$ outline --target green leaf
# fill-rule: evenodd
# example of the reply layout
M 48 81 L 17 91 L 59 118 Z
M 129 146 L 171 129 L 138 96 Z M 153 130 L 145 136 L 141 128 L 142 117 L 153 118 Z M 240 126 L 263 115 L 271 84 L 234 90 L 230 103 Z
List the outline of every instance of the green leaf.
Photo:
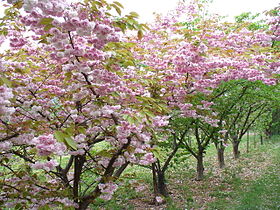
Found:
M 77 149 L 77 145 L 76 143 L 71 136 L 67 133 L 65 133 L 61 131 L 55 131 L 54 135 L 56 139 L 60 142 L 62 142 L 66 144 L 67 146 L 72 148 L 76 150 Z
M 12 82 L 5 77 L 3 76 L 1 76 L 0 79 L 0 84 L 4 84 L 9 87 L 12 87 Z
M 164 159 L 164 152 L 162 151 L 161 150 L 159 147 L 156 147 L 152 149 L 152 152 L 155 157 L 161 161 Z
M 75 141 L 74 142 L 73 138 L 66 134 L 65 133 L 65 137 L 64 138 L 67 144 L 68 145 L 72 148 L 76 150 L 77 150 L 77 145 Z
M 142 30 L 138 30 L 137 36 L 140 41 L 143 37 L 143 31 Z
M 127 28 L 126 24 L 122 22 L 117 22 L 114 24 L 117 28 L 118 27 L 122 30 L 123 34 Z
M 65 129 L 64 128 L 65 133 L 66 133 L 70 136 L 72 136 L 74 134 L 75 130 L 76 129 L 72 126 L 70 127 L 69 127 Z
M 54 18 L 42 18 L 39 23 L 45 25 L 50 25 L 52 23 L 53 19 Z
M 122 8 L 124 8 L 122 4 L 120 2 L 114 1 L 113 4 L 115 4 Z
M 55 131 L 54 134 L 55 138 L 60 142 L 63 142 L 64 144 L 64 136 L 62 132 L 60 131 Z
M 23 5 L 23 1 L 17 1 L 13 6 L 14 8 L 21 9 Z
M 129 60 L 128 60 L 124 62 L 124 64 L 126 67 L 129 66 L 134 66 L 134 65 L 133 61 Z
M 130 124 L 134 124 L 135 122 L 133 118 L 134 117 L 129 116 L 128 115 L 127 120 Z
M 108 158 L 112 157 L 112 156 L 111 152 L 106 149 L 103 150 L 96 153 L 96 156 L 108 157 Z
M 113 4 L 110 6 L 114 7 L 118 14 L 121 15 L 121 10 L 117 5 Z
M 18 203 L 15 207 L 14 209 L 16 210 L 20 210 L 23 209 L 22 205 Z
M 139 14 L 135 12 L 130 12 L 130 14 L 129 15 L 133 17 L 137 17 L 135 18 L 139 17 Z
M 40 207 L 39 206 L 38 210 L 50 210 L 50 207 L 48 205 L 45 205 Z
M 154 118 L 155 117 L 154 113 L 150 111 L 147 109 L 143 109 L 140 113 L 145 116 L 147 116 L 151 118 Z
M 72 77 L 72 72 L 68 71 L 70 72 L 65 73 L 66 78 L 65 78 L 68 82 Z
M 86 128 L 82 127 L 78 127 L 78 129 L 79 133 L 86 134 Z
M 51 25 L 53 24 L 49 24 L 44 27 L 44 31 L 48 31 L 55 26 Z

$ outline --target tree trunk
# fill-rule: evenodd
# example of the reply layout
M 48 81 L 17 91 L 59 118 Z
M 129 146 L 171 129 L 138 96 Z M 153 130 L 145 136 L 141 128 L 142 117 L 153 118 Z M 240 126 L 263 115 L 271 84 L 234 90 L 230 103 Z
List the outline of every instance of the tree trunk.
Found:
M 246 148 L 246 152 L 249 153 L 249 141 L 250 135 L 248 130 L 247 132 L 247 142 L 246 146 L 247 144 Z
M 269 132 L 270 133 L 270 137 L 274 135 L 280 135 L 280 125 L 279 127 L 280 121 L 280 108 L 277 108 L 273 110 L 272 113 L 272 120 Z
M 222 146 L 221 148 L 217 148 L 217 154 L 219 166 L 220 168 L 224 168 L 225 167 L 225 163 L 224 154 L 225 147 Z
M 254 148 L 256 148 L 256 135 L 254 131 L 253 143 L 254 141 Z
M 88 207 L 90 203 L 90 201 L 85 201 L 80 203 L 79 204 L 79 208 L 78 206 L 77 210 L 86 210 Z
M 236 141 L 236 140 L 232 142 L 233 146 L 233 153 L 234 159 L 238 159 L 240 156 L 239 145 L 240 141 Z
M 100 196 L 101 193 L 99 188 L 97 186 L 94 191 L 95 192 L 91 192 L 93 193 L 81 199 L 78 204 L 79 206 L 76 208 L 74 209 L 79 210 L 84 210 L 88 209 L 88 207 L 96 198 Z
M 153 202 L 155 205 L 159 205 L 166 201 L 160 202 L 157 199 L 158 196 L 162 197 L 167 197 L 168 195 L 168 193 L 165 181 L 165 175 L 164 171 L 158 170 L 155 163 L 153 163 L 152 166 L 153 183 L 154 197 Z
M 203 153 L 199 153 L 197 157 L 197 175 L 196 180 L 198 181 L 202 180 L 204 176 L 204 172 L 203 159 Z
M 98 197 L 99 197 L 101 193 L 99 187 L 98 189 L 98 185 L 92 193 L 93 194 L 91 194 L 80 199 L 80 201 L 75 201 L 78 205 L 78 207 L 75 207 L 75 210 L 87 210 L 89 205 Z
M 260 142 L 262 146 L 263 144 L 263 137 L 264 136 L 260 135 Z
M 158 171 L 157 173 L 158 189 L 158 193 L 166 197 L 168 196 L 168 192 L 165 179 L 165 173 L 162 171 Z
M 79 199 L 79 192 L 80 182 L 83 166 L 86 160 L 84 155 L 79 155 L 74 157 L 74 173 L 73 188 L 73 192 L 74 202 L 78 203 Z
M 152 170 L 153 184 L 154 195 L 156 196 L 159 192 L 158 191 L 158 185 L 157 176 L 155 163 L 152 163 Z
M 154 163 L 153 162 L 152 168 L 153 182 L 154 194 L 155 196 L 160 195 L 164 196 L 164 197 L 168 196 L 168 192 L 165 180 L 165 175 L 164 171 L 160 170 L 159 170 L 156 168 Z

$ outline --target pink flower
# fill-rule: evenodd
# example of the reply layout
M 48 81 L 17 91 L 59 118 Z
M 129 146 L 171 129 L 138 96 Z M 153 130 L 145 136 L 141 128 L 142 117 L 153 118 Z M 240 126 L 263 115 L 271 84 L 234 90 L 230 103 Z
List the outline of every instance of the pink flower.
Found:
M 162 127 L 168 125 L 169 121 L 168 120 L 169 117 L 167 116 L 157 116 L 153 118 L 153 125 L 156 127 Z
M 65 152 L 66 148 L 66 146 L 62 143 L 57 142 L 53 135 L 51 134 L 47 135 L 42 135 L 33 139 L 31 142 L 32 145 L 36 145 L 35 146 L 38 151 L 38 154 L 41 156 L 48 156 L 52 154 L 61 155 Z
M 5 86 L 0 86 L 0 116 L 3 115 L 10 115 L 16 110 L 12 107 L 8 107 L 12 104 L 11 103 L 9 100 L 14 97 L 13 96 L 12 89 Z
M 12 147 L 12 143 L 7 141 L 3 141 L 5 142 L 0 142 L 0 150 L 3 151 L 7 151 Z
M 113 193 L 117 190 L 118 186 L 118 185 L 112 182 L 109 182 L 104 184 L 102 183 L 98 184 L 98 187 L 102 193 L 100 197 L 101 198 L 105 200 L 110 200 L 112 197 Z
M 143 165 L 148 165 L 156 161 L 156 160 L 153 155 L 152 153 L 146 153 L 141 159 L 139 163 Z
M 158 203 L 162 203 L 163 201 L 163 200 L 160 196 L 156 196 L 156 198 L 155 198 L 157 202 Z
M 35 169 L 43 169 L 47 171 L 50 171 L 54 169 L 58 164 L 56 160 L 49 160 L 51 161 L 41 162 L 37 162 L 31 166 Z

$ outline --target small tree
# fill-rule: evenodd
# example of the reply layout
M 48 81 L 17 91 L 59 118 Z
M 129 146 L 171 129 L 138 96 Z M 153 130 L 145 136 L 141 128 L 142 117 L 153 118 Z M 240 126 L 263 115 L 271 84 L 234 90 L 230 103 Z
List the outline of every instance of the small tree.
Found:
M 1 192 L 0 205 L 13 208 L 43 208 L 48 209 L 73 207 L 80 210 L 85 209 L 97 198 L 110 199 L 118 186 L 118 178 L 130 163 L 148 165 L 155 161 L 150 146 L 152 130 L 166 124 L 166 119 L 161 117 L 157 108 L 163 106 L 158 103 L 154 109 L 150 102 L 152 98 L 145 96 L 146 89 L 145 80 L 135 66 L 131 50 L 133 44 L 119 41 L 125 29 L 138 29 L 141 34 L 144 26 L 135 21 L 136 14 L 132 13 L 123 17 L 116 18 L 108 12 L 112 8 L 120 13 L 122 5 L 117 2 L 109 4 L 104 1 L 87 1 L 79 3 L 52 0 L 47 3 L 36 1 L 16 1 L 3 20 L 12 24 L 1 25 L 6 40 L 10 42 L 10 49 L 1 55 L 0 117 L 1 177 Z M 11 13 L 22 7 L 26 12 Z

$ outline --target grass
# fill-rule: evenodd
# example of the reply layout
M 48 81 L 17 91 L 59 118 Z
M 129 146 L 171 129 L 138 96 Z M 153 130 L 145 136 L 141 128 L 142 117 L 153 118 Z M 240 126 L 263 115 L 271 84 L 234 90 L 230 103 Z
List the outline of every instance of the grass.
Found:
M 273 210 L 280 209 L 280 143 L 275 143 L 271 142 L 271 143 L 264 145 L 258 146 L 260 147 L 253 149 L 251 153 L 243 154 L 244 158 L 254 158 L 254 160 L 247 159 L 244 166 L 255 165 L 256 162 L 263 165 L 268 164 L 268 166 L 261 169 L 264 169 L 262 174 L 256 177 L 250 177 L 253 179 L 246 179 L 237 175 L 241 172 L 237 173 L 229 172 L 229 174 L 236 175 L 232 177 L 226 176 L 223 180 L 232 186 L 233 190 L 224 196 L 226 197 L 220 197 L 218 190 L 216 197 L 217 199 L 213 202 L 208 204 L 208 209 L 213 209 L 246 210 L 255 210 L 259 209 L 264 210 Z M 252 167 L 251 172 L 257 169 Z M 263 154 L 267 155 L 266 159 L 264 158 Z M 240 166 L 241 170 L 244 168 Z M 220 193 L 223 195 L 225 193 Z
M 199 182 L 194 180 L 196 171 L 196 160 L 191 156 L 182 162 L 180 158 L 174 166 L 169 168 L 166 175 L 170 197 L 166 199 L 166 203 L 156 207 L 152 202 L 153 198 L 152 179 L 151 172 L 149 169 L 138 166 L 131 166 L 127 168 L 121 178 L 121 183 L 112 200 L 108 201 L 97 199 L 94 204 L 90 205 L 89 209 L 94 210 L 142 210 L 151 209 L 158 210 L 162 209 L 167 210 L 193 209 L 210 210 L 280 210 L 280 142 L 278 138 L 267 141 L 262 146 L 258 140 L 255 148 L 253 142 L 253 137 L 251 136 L 250 152 L 246 154 L 246 139 L 243 140 L 240 145 L 241 156 L 239 160 L 234 160 L 232 156 L 232 146 L 227 147 L 225 151 L 226 167 L 222 170 L 218 168 L 216 157 L 216 150 L 214 145 L 209 146 L 205 159 L 205 179 Z M 145 186 L 144 190 L 140 192 L 135 191 L 131 180 L 136 180 L 136 183 Z
M 247 190 L 242 193 L 238 200 L 239 202 L 235 209 L 240 210 L 248 210 L 261 209 L 266 210 L 280 209 L 280 151 L 280 145 L 275 148 L 275 153 L 273 153 L 274 157 L 273 156 L 273 161 L 274 165 L 267 168 L 266 172 L 259 178 L 251 183 Z
M 98 200 L 90 209 L 111 209 L 116 210 L 121 209 L 136 210 L 153 209 L 157 210 L 162 209 L 172 210 L 183 209 L 202 209 L 233 210 L 280 209 L 280 182 L 279 178 L 280 158 L 280 144 L 278 139 L 268 142 L 262 145 L 258 141 L 255 148 L 251 137 L 250 153 L 246 153 L 246 141 L 242 141 L 240 145 L 241 157 L 239 160 L 233 160 L 230 146 L 225 150 L 227 168 L 222 170 L 217 167 L 216 152 L 214 145 L 209 146 L 205 159 L 205 179 L 200 182 L 194 181 L 195 173 L 195 159 L 191 157 L 180 163 L 180 166 L 170 168 L 167 174 L 168 188 L 170 192 L 170 196 L 165 204 L 158 206 L 154 206 L 151 202 L 153 198 L 151 178 L 151 172 L 147 169 L 142 168 L 137 166 L 128 168 L 125 172 L 125 184 L 118 191 L 111 201 Z M 129 177 L 133 178 L 140 182 L 145 186 L 145 190 L 139 193 L 129 187 Z

